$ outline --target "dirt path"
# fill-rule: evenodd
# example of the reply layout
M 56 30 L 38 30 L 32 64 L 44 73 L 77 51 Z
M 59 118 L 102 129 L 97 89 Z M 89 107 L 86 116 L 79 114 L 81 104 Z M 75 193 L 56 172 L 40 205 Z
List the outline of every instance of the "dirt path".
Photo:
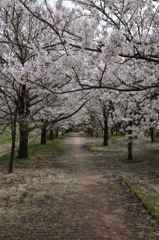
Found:
M 120 174 L 114 175 L 114 169 L 109 161 L 103 167 L 102 163 L 99 170 L 97 162 L 101 160 L 100 156 L 93 153 L 88 150 L 85 144 L 86 138 L 78 137 L 78 133 L 62 140 L 62 146 L 68 146 L 71 150 L 62 156 L 61 161 L 61 168 L 66 174 L 71 175 L 73 180 L 69 182 L 62 193 L 60 193 L 56 199 L 49 198 L 44 201 L 39 201 L 33 203 L 36 207 L 36 214 L 32 215 L 23 219 L 19 228 L 15 227 L 8 228 L 7 233 L 6 230 L 4 236 L 0 235 L 0 239 L 5 240 L 18 239 L 33 240 L 31 239 L 42 240 L 50 239 L 53 240 L 59 239 L 72 240 L 70 239 L 83 240 L 89 239 L 94 240 L 127 240 L 131 239 L 135 240 L 140 239 L 158 239 L 153 233 L 151 225 L 151 219 L 135 196 L 130 191 L 121 179 Z M 100 171 L 101 168 L 105 168 L 108 176 L 103 176 Z M 116 164 L 114 161 L 112 164 Z
M 57 218 L 56 228 L 57 232 L 61 231 L 61 236 L 53 239 L 56 239 L 72 239 L 89 239 L 93 240 L 102 239 L 113 239 L 111 240 L 120 239 L 154 239 L 149 231 L 147 224 L 148 223 L 144 221 L 146 216 L 138 216 L 135 211 L 130 211 L 130 205 L 125 208 L 126 201 L 127 200 L 121 197 L 121 192 L 127 191 L 128 197 L 130 197 L 132 201 L 132 205 L 138 205 L 138 210 L 143 210 L 137 199 L 129 191 L 126 186 L 123 187 L 118 183 L 119 179 L 110 178 L 102 177 L 98 171 L 96 171 L 96 166 L 94 166 L 91 158 L 93 154 L 86 149 L 85 143 L 85 139 L 79 137 L 74 134 L 74 137 L 65 140 L 64 144 L 71 145 L 71 156 L 66 159 L 66 163 L 74 173 L 77 178 L 76 189 L 72 189 L 72 192 L 66 196 L 65 203 L 65 213 Z M 125 204 L 121 203 L 125 200 Z

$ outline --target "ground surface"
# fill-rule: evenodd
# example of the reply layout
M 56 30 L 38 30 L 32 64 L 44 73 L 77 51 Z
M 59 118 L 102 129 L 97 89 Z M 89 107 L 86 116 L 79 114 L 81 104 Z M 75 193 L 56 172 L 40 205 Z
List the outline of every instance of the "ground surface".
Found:
M 151 216 L 145 210 L 140 202 L 129 189 L 121 177 L 124 175 L 134 174 L 134 169 L 127 165 L 127 163 L 122 163 L 111 153 L 105 153 L 91 152 L 84 143 L 89 140 L 77 134 L 71 136 L 61 140 L 62 145 L 71 149 L 59 157 L 60 162 L 53 165 L 52 162 L 42 161 L 48 154 L 44 153 L 39 158 L 38 169 L 36 162 L 32 164 L 26 162 L 23 171 L 17 169 L 15 173 L 9 176 L 5 174 L 1 177 L 3 187 L 0 192 L 1 202 L 1 217 L 0 215 L 1 226 L 0 239 L 4 240 L 19 239 L 26 239 L 30 240 L 35 239 L 53 239 L 70 239 L 82 240 L 86 239 L 97 240 L 107 239 L 111 240 L 148 239 L 159 239 L 158 232 L 158 226 Z M 136 174 L 140 174 L 141 165 L 134 166 L 137 170 Z

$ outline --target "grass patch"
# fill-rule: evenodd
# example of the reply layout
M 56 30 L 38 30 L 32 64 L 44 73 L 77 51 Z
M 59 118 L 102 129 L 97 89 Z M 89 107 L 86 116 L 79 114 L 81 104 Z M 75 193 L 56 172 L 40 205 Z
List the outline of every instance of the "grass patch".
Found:
M 158 147 L 159 143 L 159 142 L 148 142 L 144 144 L 146 145 L 145 146 L 152 148 L 154 148 Z
M 88 137 L 89 136 L 88 133 L 81 131 L 77 132 L 71 131 L 70 132 L 64 133 L 63 137 L 74 137 L 74 134 L 78 134 L 76 135 L 83 137 Z
M 146 160 L 142 158 L 144 157 L 135 157 L 131 160 L 129 160 L 124 158 L 120 158 L 120 161 L 127 163 L 141 163 L 146 161 Z
M 98 135 L 99 138 L 103 138 L 104 134 L 104 132 L 100 131 L 94 131 L 93 135 L 95 136 L 93 137 L 97 137 Z
M 34 160 L 35 158 L 36 160 L 36 153 L 39 152 L 50 152 L 51 150 L 52 156 L 53 156 L 55 152 L 60 153 L 62 153 L 66 151 L 66 148 L 62 147 L 60 144 L 60 139 L 57 138 L 53 140 L 48 140 L 46 144 L 47 145 L 42 145 L 39 143 L 34 143 L 29 145 L 29 158 Z
M 12 174 L 7 174 L 10 154 L 6 154 L 0 157 L 0 182 L 3 183 L 0 190 L 0 219 L 1 223 L 0 230 L 0 235 L 8 234 L 9 225 L 11 229 L 9 234 L 17 228 L 18 230 L 22 225 L 22 223 L 29 224 L 35 220 L 36 215 L 38 220 L 41 216 L 42 222 L 48 215 L 48 213 L 54 214 L 55 208 L 50 208 L 49 203 L 52 207 L 52 202 L 58 206 L 57 200 L 60 199 L 61 195 L 64 195 L 68 188 L 73 184 L 72 175 L 67 173 L 61 168 L 62 160 L 61 156 L 67 151 L 67 148 L 61 146 L 60 139 L 56 139 L 52 141 L 48 140 L 46 145 L 41 145 L 38 143 L 33 143 L 28 146 L 30 158 L 26 159 L 22 159 L 14 158 L 14 170 Z M 41 207 L 43 211 L 41 214 Z
M 8 143 L 11 143 L 12 141 L 11 131 L 11 127 L 7 127 L 0 135 L 0 145 L 4 145 Z M 20 140 L 19 139 L 19 134 L 16 134 L 16 141 Z M 0 128 L 0 133 L 2 131 L 3 127 L 2 125 Z
M 119 152 L 125 152 L 128 150 L 124 147 L 121 147 L 114 144 L 113 145 L 105 146 L 102 145 L 102 142 L 87 142 L 86 144 L 88 148 L 92 151 L 99 151 L 116 153 Z
M 7 171 L 8 173 L 9 165 L 10 157 L 10 153 L 7 153 L 1 156 L 0 157 L 0 167 L 2 173 L 4 169 L 6 173 Z M 17 158 L 17 152 L 15 153 L 15 157 L 14 161 L 16 162 L 17 160 L 16 156 Z
M 88 137 L 88 133 L 84 132 L 79 132 L 80 136 L 83 137 Z
M 52 195 L 48 193 L 46 193 L 45 195 L 44 193 L 44 198 L 48 199 L 49 200 L 53 200 L 54 199 L 53 195 Z
M 150 213 L 157 221 L 159 224 L 159 206 L 158 193 L 156 196 L 152 191 L 152 186 L 148 185 L 145 181 L 137 180 L 137 178 L 134 179 L 130 178 L 123 177 L 126 183 L 129 187 L 137 196 L 143 204 L 145 207 Z M 158 191 L 159 193 L 159 188 Z
M 38 142 L 29 144 L 28 149 L 29 154 L 29 158 L 27 159 L 21 159 L 17 158 L 19 152 L 15 151 L 14 164 L 14 168 L 22 168 L 20 167 L 24 165 L 24 163 L 28 163 L 34 161 L 40 161 L 40 163 L 44 160 L 49 161 L 47 160 L 52 161 L 54 167 L 59 167 L 60 165 L 59 159 L 56 158 L 57 155 L 58 157 L 61 153 L 62 154 L 67 151 L 67 149 L 60 145 L 60 139 L 56 138 L 54 141 L 48 140 L 46 145 L 42 145 Z M 8 153 L 1 156 L 0 157 L 0 168 L 5 169 L 7 172 L 10 159 L 10 153 Z
M 12 140 L 11 135 L 11 129 L 12 128 L 8 127 L 2 132 L 4 133 L 0 134 L 0 145 L 3 145 L 7 143 L 11 143 Z M 1 132 L 3 127 L 1 125 L 0 130 Z

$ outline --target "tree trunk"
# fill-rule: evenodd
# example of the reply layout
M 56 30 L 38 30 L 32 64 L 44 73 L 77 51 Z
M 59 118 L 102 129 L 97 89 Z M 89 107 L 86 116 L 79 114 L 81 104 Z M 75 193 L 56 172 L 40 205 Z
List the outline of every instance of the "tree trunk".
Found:
M 128 141 L 128 160 L 132 160 L 133 159 L 132 148 L 132 139 L 129 143 Z
M 115 127 L 116 131 L 116 135 L 118 135 L 118 127 L 117 126 Z
M 88 127 L 88 133 L 90 136 L 91 131 L 90 127 L 89 129 Z
M 104 133 L 103 146 L 108 146 L 108 125 L 106 120 L 104 123 Z
M 98 132 L 96 132 L 95 137 L 98 137 L 99 136 Z
M 112 136 L 114 132 L 114 128 L 112 126 L 111 130 L 111 134 Z
M 11 155 L 10 158 L 9 169 L 9 173 L 12 173 L 13 171 L 13 164 L 14 158 L 15 148 L 16 134 L 16 119 L 11 127 L 12 137 Z
M 46 145 L 46 127 L 44 127 L 42 128 L 41 137 L 41 145 Z
M 133 159 L 132 148 L 132 130 L 129 130 L 128 132 L 129 136 L 128 145 L 128 160 L 132 160 Z M 132 123 L 130 120 L 129 125 L 131 127 L 132 127 Z
M 24 120 L 24 121 L 19 122 L 20 139 L 19 150 L 18 158 L 23 159 L 29 158 L 28 157 L 28 122 Z
M 91 137 L 93 137 L 94 130 L 92 128 L 90 133 Z
M 151 141 L 151 142 L 155 142 L 154 133 L 154 128 L 150 128 Z
M 24 85 L 21 86 L 21 91 L 19 99 L 19 104 L 18 113 L 20 117 L 19 125 L 20 137 L 19 151 L 18 158 L 23 159 L 29 158 L 28 157 L 28 134 L 29 136 L 28 125 L 27 116 L 28 116 L 30 112 L 29 109 L 28 94 L 25 83 Z
M 51 129 L 50 132 L 49 136 L 49 140 L 53 140 L 54 138 L 53 129 Z
M 55 132 L 55 137 L 58 137 L 58 129 L 56 129 Z

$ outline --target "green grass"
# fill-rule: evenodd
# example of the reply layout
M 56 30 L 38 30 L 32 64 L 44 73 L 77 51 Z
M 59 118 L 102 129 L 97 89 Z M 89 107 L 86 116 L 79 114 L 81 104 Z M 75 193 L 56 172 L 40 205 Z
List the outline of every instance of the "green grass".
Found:
M 11 143 L 12 140 L 11 135 L 11 131 L 10 127 L 7 127 L 4 131 L 4 132 L 0 134 L 0 145 L 5 145 L 3 144 Z M 0 127 L 0 132 L 2 129 L 2 127 Z
M 53 200 L 54 199 L 53 195 L 49 194 L 50 193 L 45 193 L 44 195 L 44 199 L 45 198 L 49 200 Z
M 95 138 L 97 133 L 99 138 L 103 138 L 104 134 L 102 131 L 94 131 L 93 136 L 94 134 Z
M 9 125 L 0 135 L 0 145 L 4 145 L 8 143 L 11 143 L 12 141 L 11 131 L 11 127 Z M 32 143 L 33 140 L 39 138 L 40 134 L 36 136 L 36 137 L 35 139 L 35 135 L 33 132 L 33 131 L 29 133 L 29 141 L 31 141 Z M 17 127 L 16 142 L 20 141 L 19 140 L 20 134 L 18 132 L 18 125 Z M 1 131 L 3 128 L 4 127 L 0 126 L 0 133 Z
M 146 161 L 143 156 L 139 157 L 135 156 L 135 158 L 134 156 L 132 160 L 131 160 L 124 158 L 120 158 L 120 161 L 127 163 L 138 163 Z
M 69 131 L 71 132 L 63 133 L 65 134 L 61 137 L 70 137 L 75 136 L 72 134 L 76 134 L 82 137 L 88 137 L 88 133 L 81 131 L 78 132 L 74 131 Z
M 46 145 L 40 145 L 42 144 L 35 142 L 37 143 L 33 143 L 28 146 L 29 152 L 29 158 L 33 158 L 32 159 L 36 157 L 37 156 L 35 156 L 37 152 L 43 151 L 50 152 L 48 151 L 56 152 L 54 151 L 58 152 L 62 152 L 66 151 L 66 148 L 62 147 L 60 144 L 60 139 L 57 138 L 53 140 L 47 140 L 47 141 Z
M 159 207 L 158 194 L 155 198 L 154 194 L 152 197 L 150 193 L 151 192 L 147 193 L 149 186 L 144 182 L 138 181 L 135 177 L 135 180 L 130 178 L 123 177 L 126 183 L 129 187 L 137 196 L 143 204 L 145 207 L 150 213 L 158 222 L 159 224 Z
M 80 136 L 83 137 L 88 137 L 88 133 L 84 132 L 79 132 Z
M 18 153 L 19 152 L 15 151 L 14 166 L 14 167 L 18 167 L 19 165 L 24 163 L 24 161 L 27 162 L 33 161 L 38 159 L 39 156 L 45 160 L 53 161 L 53 163 L 55 167 L 59 167 L 60 165 L 59 161 L 56 161 L 55 155 L 58 155 L 63 153 L 68 150 L 67 149 L 60 145 L 60 139 L 57 138 L 52 141 L 50 140 L 47 141 L 46 145 L 42 145 L 38 142 L 34 143 L 32 143 L 28 145 L 29 159 L 17 159 Z M 1 167 L 3 168 L 7 170 L 8 170 L 8 166 L 10 158 L 10 153 L 8 153 L 1 156 L 0 157 L 0 169 Z
M 139 141 L 134 139 L 133 146 L 133 158 L 132 160 L 128 160 L 128 149 L 127 144 L 125 139 L 122 135 L 118 134 L 120 135 L 113 135 L 108 141 L 108 146 L 103 146 L 103 140 L 99 138 L 98 140 L 96 139 L 93 140 L 95 141 L 87 142 L 86 144 L 88 148 L 92 151 L 97 152 L 103 152 L 111 154 L 118 154 L 118 156 L 117 156 L 120 161 L 127 163 L 140 163 L 148 161 L 152 161 L 159 152 L 158 147 L 158 145 L 154 144 L 150 145 L 150 146 L 148 149 L 146 143 L 146 150 L 145 147 L 145 142 L 143 141 L 142 145 L 140 139 Z
M 11 131 L 11 127 L 9 125 L 0 135 L 0 145 L 4 145 L 8 143 L 11 143 L 12 141 Z M 16 136 L 16 141 L 20 140 L 19 139 L 19 133 L 17 133 Z M 2 131 L 3 127 L 4 126 L 0 126 L 0 133 Z
M 110 152 L 114 153 L 113 152 L 115 153 L 120 152 L 126 152 L 127 150 L 127 148 L 125 147 L 118 146 L 114 144 L 111 144 L 111 142 L 108 146 L 104 146 L 103 147 L 102 142 L 87 142 L 86 144 L 88 148 L 92 151 L 99 151 Z
M 4 169 L 7 171 L 8 171 L 9 162 L 10 158 L 10 153 L 6 153 L 8 154 L 5 154 L 1 156 L 0 157 L 0 168 L 1 170 Z M 15 155 L 17 156 L 17 152 Z

